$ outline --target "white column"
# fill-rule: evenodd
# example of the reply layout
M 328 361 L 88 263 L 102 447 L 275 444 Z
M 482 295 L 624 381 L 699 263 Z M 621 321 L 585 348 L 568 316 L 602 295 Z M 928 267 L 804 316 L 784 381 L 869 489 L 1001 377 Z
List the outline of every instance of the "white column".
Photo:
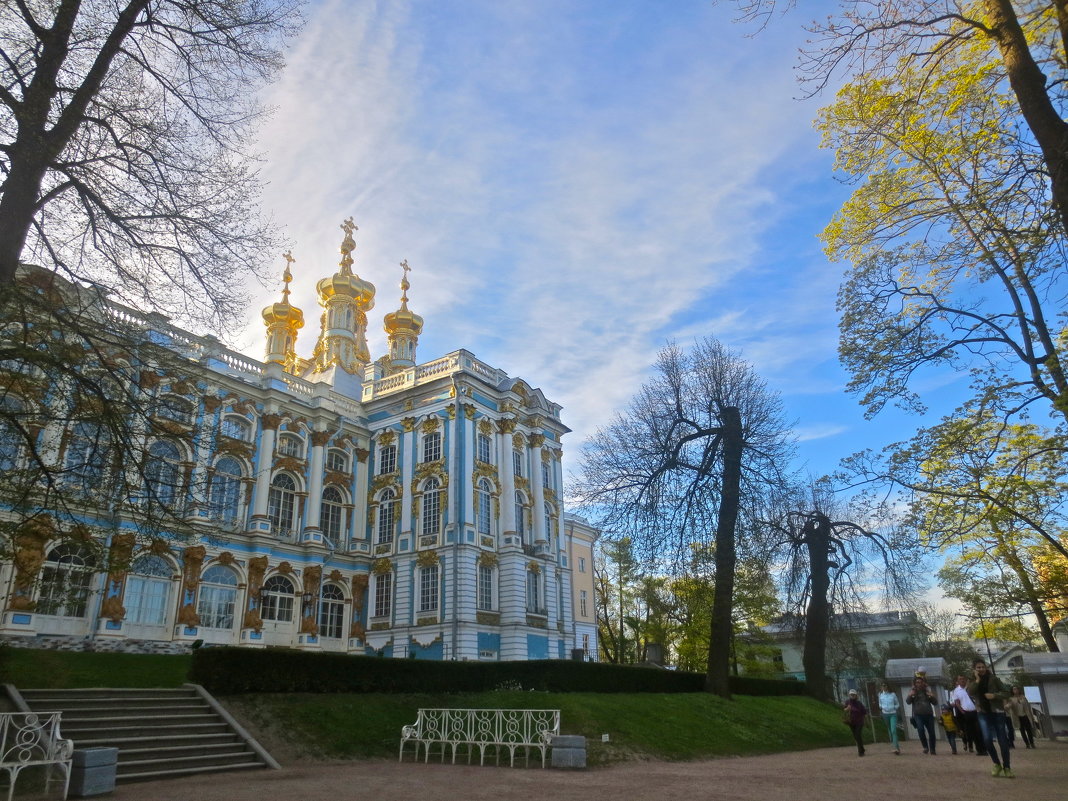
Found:
M 261 420 L 262 429 L 256 461 L 256 479 L 253 512 L 253 518 L 266 519 L 268 508 L 268 499 L 277 431 L 281 421 L 280 415 L 274 414 L 265 414 Z
M 406 418 L 402 422 L 404 426 L 404 431 L 398 435 L 398 458 L 401 464 L 400 531 L 401 535 L 412 533 L 412 519 L 411 508 L 412 496 L 411 483 L 413 475 L 414 463 L 418 457 L 414 449 L 413 442 L 418 445 L 418 438 L 413 431 L 415 422 L 414 418 Z
M 500 507 L 499 534 L 502 542 L 504 535 L 514 535 L 516 527 L 515 518 L 515 491 L 512 452 L 513 452 L 512 437 L 515 426 L 515 419 L 506 418 L 498 421 L 498 466 L 501 485 L 500 490 Z
M 459 542 L 462 525 L 456 525 L 460 519 L 462 496 L 458 489 L 462 484 L 460 480 L 462 472 L 462 467 L 458 462 L 458 438 L 457 431 L 462 431 L 464 425 L 463 418 L 456 420 L 458 406 L 449 407 L 449 418 L 443 427 L 445 440 L 447 444 L 446 453 L 446 463 L 449 476 L 448 495 L 449 501 L 445 525 L 448 530 L 450 526 L 455 533 Z
M 331 432 L 319 431 L 311 432 L 311 439 L 312 443 L 308 489 L 308 498 L 305 519 L 305 530 L 319 531 L 320 527 L 321 504 L 323 485 L 324 452 L 326 443 L 331 436 Z
M 368 473 L 369 469 L 369 453 L 367 449 L 356 447 L 352 451 L 354 480 L 351 489 L 353 500 L 353 512 L 350 524 L 350 538 L 360 540 L 365 539 L 367 528 L 367 493 L 369 489 Z
M 474 470 L 474 440 L 476 407 L 472 404 L 463 404 L 464 418 L 461 422 L 463 441 L 463 457 L 462 476 L 454 476 L 452 480 L 458 480 L 461 486 L 465 488 L 462 494 L 462 512 L 457 529 L 457 542 L 461 542 L 465 523 L 474 519 L 473 512 L 473 493 L 469 487 Z
M 534 529 L 532 541 L 536 543 L 546 543 L 544 497 L 542 475 L 542 463 L 541 459 L 544 434 L 531 434 L 529 438 L 532 453 L 531 455 L 532 463 L 530 479 L 531 483 L 533 510 L 533 525 Z

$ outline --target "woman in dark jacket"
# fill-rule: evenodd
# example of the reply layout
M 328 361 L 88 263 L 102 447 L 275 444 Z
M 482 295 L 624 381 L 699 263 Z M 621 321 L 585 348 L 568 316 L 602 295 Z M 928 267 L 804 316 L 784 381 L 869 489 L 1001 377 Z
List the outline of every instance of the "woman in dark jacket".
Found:
M 863 727 L 867 712 L 866 707 L 860 702 L 857 690 L 850 690 L 847 701 L 843 707 L 847 723 L 850 727 L 858 749 L 858 756 L 865 756 L 865 751 L 863 740 Z

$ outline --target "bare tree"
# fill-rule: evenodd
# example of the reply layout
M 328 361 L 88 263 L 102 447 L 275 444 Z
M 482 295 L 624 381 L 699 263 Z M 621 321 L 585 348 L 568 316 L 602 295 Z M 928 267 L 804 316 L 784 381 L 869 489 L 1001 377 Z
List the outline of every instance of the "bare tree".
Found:
M 884 534 L 874 522 L 877 514 L 860 515 L 857 510 L 842 509 L 826 482 L 816 482 L 805 492 L 796 492 L 767 523 L 772 538 L 767 545 L 783 565 L 782 582 L 786 597 L 787 618 L 795 621 L 804 633 L 803 662 L 809 694 L 822 700 L 831 697 L 827 681 L 827 646 L 832 627 L 832 613 L 865 610 L 872 587 L 868 582 L 877 579 L 886 598 L 909 601 L 913 598 L 916 581 L 925 566 L 925 555 L 916 540 L 899 528 Z
M 689 561 L 694 543 L 714 543 L 716 581 L 710 630 L 707 689 L 729 698 L 729 669 L 735 565 L 737 560 L 735 531 L 739 516 L 757 505 L 759 496 L 781 483 L 792 449 L 780 402 L 744 360 L 713 338 L 698 341 L 689 352 L 673 344 L 661 350 L 653 378 L 641 388 L 626 412 L 594 435 L 584 446 L 578 495 L 593 511 L 602 527 L 630 536 L 638 555 L 657 566 L 657 571 L 678 571 Z

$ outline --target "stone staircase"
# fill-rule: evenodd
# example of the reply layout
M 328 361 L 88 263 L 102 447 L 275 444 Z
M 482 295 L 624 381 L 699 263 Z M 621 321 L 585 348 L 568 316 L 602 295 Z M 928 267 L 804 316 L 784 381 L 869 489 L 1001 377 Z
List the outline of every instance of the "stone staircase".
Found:
M 76 749 L 108 746 L 118 748 L 117 783 L 173 778 L 200 773 L 280 767 L 204 689 L 192 684 L 176 689 L 86 689 L 66 690 L 22 689 L 17 691 L 28 710 L 36 712 L 62 711 L 61 731 L 64 737 L 74 740 Z

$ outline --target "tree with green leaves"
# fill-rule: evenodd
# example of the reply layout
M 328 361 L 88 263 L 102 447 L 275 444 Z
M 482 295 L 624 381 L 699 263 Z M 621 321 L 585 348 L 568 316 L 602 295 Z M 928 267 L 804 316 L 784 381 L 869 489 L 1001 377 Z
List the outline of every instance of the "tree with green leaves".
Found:
M 714 543 L 715 581 L 710 631 L 707 685 L 710 691 L 729 698 L 730 649 L 737 555 L 735 531 L 739 518 L 758 506 L 760 497 L 782 481 L 792 446 L 779 399 L 741 358 L 715 339 L 703 339 L 687 351 L 673 344 L 661 350 L 654 375 L 639 391 L 626 411 L 585 442 L 576 494 L 590 510 L 601 528 L 630 536 L 642 561 L 677 573 L 687 563 L 694 543 Z

